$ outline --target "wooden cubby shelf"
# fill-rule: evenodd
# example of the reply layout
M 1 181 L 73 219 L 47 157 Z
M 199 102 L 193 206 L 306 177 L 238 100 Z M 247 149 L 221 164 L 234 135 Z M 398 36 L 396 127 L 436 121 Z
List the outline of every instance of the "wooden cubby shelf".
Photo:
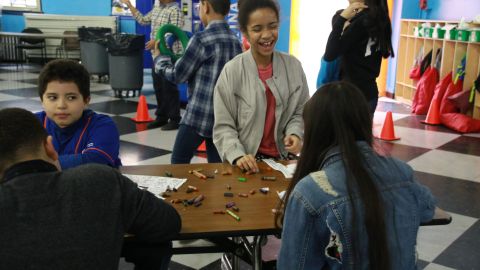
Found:
M 398 59 L 396 75 L 395 94 L 395 98 L 407 104 L 411 104 L 416 90 L 416 81 L 409 78 L 409 73 L 413 66 L 415 58 L 423 46 L 425 54 L 433 49 L 433 56 L 432 63 L 434 62 L 436 51 L 439 47 L 442 52 L 442 59 L 440 69 L 440 79 L 444 78 L 450 71 L 455 71 L 463 56 L 466 55 L 466 72 L 463 86 L 463 90 L 471 89 L 475 80 L 480 72 L 480 43 L 423 37 L 418 37 L 414 36 L 414 32 L 415 28 L 428 21 L 432 26 L 450 24 L 458 25 L 458 22 L 450 21 L 422 20 L 411 20 L 403 19 L 401 23 L 400 35 L 398 51 L 397 55 Z M 480 120 L 480 96 L 477 92 L 474 103 L 473 117 Z

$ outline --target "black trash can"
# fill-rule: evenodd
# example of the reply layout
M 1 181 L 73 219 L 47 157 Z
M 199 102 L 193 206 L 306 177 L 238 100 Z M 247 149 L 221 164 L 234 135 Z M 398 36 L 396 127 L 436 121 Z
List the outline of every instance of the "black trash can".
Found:
M 144 35 L 124 34 L 111 34 L 107 40 L 107 49 L 109 57 L 109 65 L 110 83 L 111 87 L 115 92 L 115 96 L 122 97 L 129 96 L 132 91 L 134 96 L 141 93 L 140 92 L 143 86 L 143 54 L 145 39 Z
M 80 42 L 81 62 L 82 64 L 87 70 L 91 75 L 99 75 L 99 80 L 109 74 L 108 55 L 106 49 L 107 36 L 112 34 L 112 29 L 108 28 L 98 27 L 78 27 L 78 33 Z

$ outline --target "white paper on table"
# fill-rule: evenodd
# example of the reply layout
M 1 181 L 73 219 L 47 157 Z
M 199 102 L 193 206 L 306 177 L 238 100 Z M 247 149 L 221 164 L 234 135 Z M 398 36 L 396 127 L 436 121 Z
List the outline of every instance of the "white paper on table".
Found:
M 278 197 L 279 195 L 280 200 L 284 200 L 284 199 L 286 192 L 285 190 L 280 192 L 278 190 L 277 193 Z
M 152 176 L 146 175 L 142 175 L 122 174 L 127 177 L 137 184 L 139 188 L 144 189 L 150 192 L 156 196 L 163 199 L 161 196 L 162 193 L 166 191 L 168 186 L 171 189 L 177 189 L 185 183 L 187 179 L 174 178 L 168 177 Z
M 297 165 L 297 163 L 290 163 L 292 164 L 288 164 L 286 167 L 288 171 L 289 171 L 292 176 L 293 176 L 293 175 L 295 172 Z
M 292 178 L 293 176 L 294 168 L 292 172 L 291 169 L 291 167 L 285 166 L 283 164 L 273 161 L 275 160 L 269 159 L 263 159 L 263 161 L 273 169 L 276 170 L 280 171 L 284 176 L 286 178 Z

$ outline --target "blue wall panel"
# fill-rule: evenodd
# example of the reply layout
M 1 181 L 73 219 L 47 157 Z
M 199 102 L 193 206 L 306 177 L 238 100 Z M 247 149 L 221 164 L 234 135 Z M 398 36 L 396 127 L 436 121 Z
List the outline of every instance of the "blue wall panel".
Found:
M 279 0 L 280 10 L 280 25 L 279 38 L 276 47 L 277 50 L 282 51 L 287 53 L 289 52 L 290 30 L 290 24 L 291 4 L 291 0 Z
M 103 0 L 102 1 L 96 0 L 84 0 L 80 1 L 64 0 L 42 0 L 42 9 L 44 13 L 51 14 L 74 15 L 104 16 L 108 16 L 111 15 L 111 1 Z
M 136 23 L 134 19 L 130 17 L 120 17 L 120 27 L 119 32 L 126 33 L 132 33 L 132 34 L 136 33 Z
M 2 26 L 2 31 L 11 32 L 21 32 L 25 27 L 25 22 L 23 16 L 24 15 L 10 14 L 3 14 L 1 18 L 2 20 L 1 24 Z
M 428 0 L 428 9 L 424 11 L 420 10 L 418 0 L 404 0 L 403 5 L 402 18 L 411 19 L 420 19 L 443 20 L 459 20 L 463 17 L 469 20 L 473 19 L 475 16 L 480 14 L 480 0 Z

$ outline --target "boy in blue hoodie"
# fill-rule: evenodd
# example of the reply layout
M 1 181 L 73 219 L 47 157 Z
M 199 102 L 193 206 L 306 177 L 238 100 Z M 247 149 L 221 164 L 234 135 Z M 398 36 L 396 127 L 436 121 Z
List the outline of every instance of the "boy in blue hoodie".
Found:
M 53 144 L 59 155 L 59 161 L 62 169 L 72 168 L 82 164 L 91 163 L 105 164 L 117 168 L 122 164 L 119 158 L 119 134 L 116 126 L 110 117 L 96 113 L 86 108 L 90 100 L 90 77 L 88 72 L 82 65 L 70 60 L 59 59 L 50 62 L 44 67 L 39 76 L 38 89 L 44 111 L 35 114 L 46 130 L 53 138 Z

